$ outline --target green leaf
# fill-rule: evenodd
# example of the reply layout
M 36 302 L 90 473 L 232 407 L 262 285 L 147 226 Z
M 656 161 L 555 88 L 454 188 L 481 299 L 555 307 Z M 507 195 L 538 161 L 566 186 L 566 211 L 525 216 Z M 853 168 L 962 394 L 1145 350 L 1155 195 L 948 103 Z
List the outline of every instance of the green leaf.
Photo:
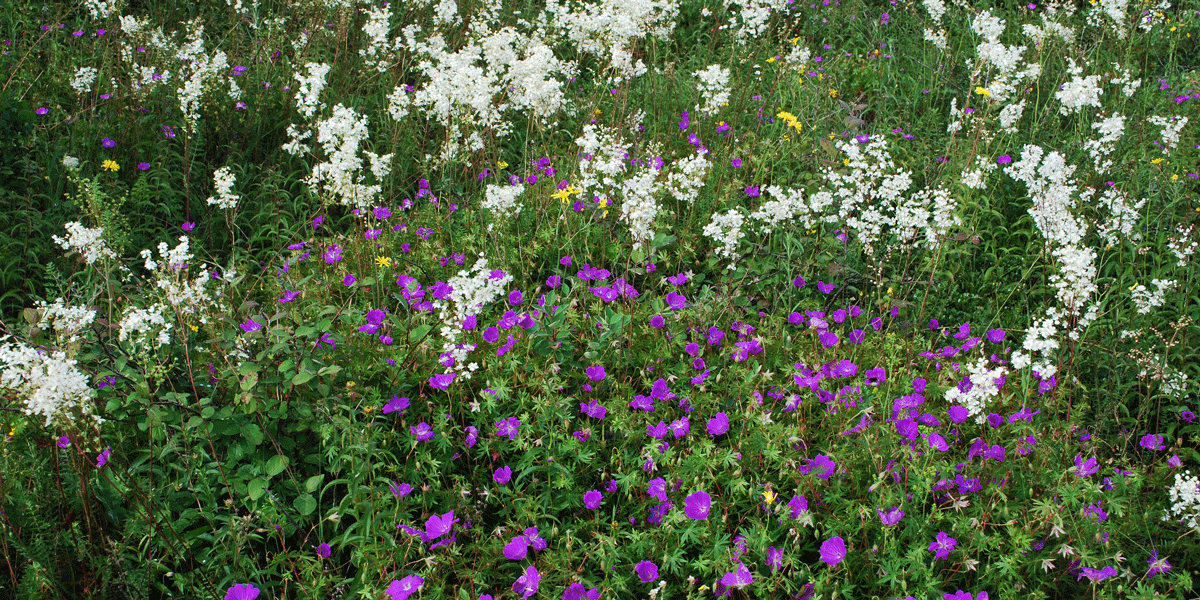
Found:
M 301 385 L 311 380 L 315 375 L 315 373 L 305 370 L 301 370 L 293 377 L 291 381 L 292 385 L 296 386 Z
M 242 391 L 250 391 L 258 382 L 258 373 L 254 371 L 245 375 L 240 382 L 240 387 Z
M 324 478 L 324 474 L 318 474 L 320 475 L 315 475 L 308 478 L 305 484 L 305 489 L 310 493 L 315 492 L 320 486 Z
M 288 466 L 288 458 L 278 454 L 271 457 L 268 461 L 266 466 L 267 470 L 267 477 L 274 477 L 283 471 Z
M 432 324 L 425 324 L 412 329 L 409 334 L 409 340 L 414 343 L 426 336 L 433 326 Z
M 247 492 L 250 499 L 255 501 L 262 497 L 266 490 L 267 485 L 267 481 L 261 478 L 256 477 L 249 482 L 247 486 Z
M 310 494 L 304 494 L 299 496 L 293 501 L 293 505 L 300 514 L 306 516 L 313 513 L 317 507 L 317 500 Z
M 257 424 L 247 423 L 241 429 L 241 433 L 244 439 L 252 444 L 252 445 L 257 446 L 263 442 L 264 436 L 262 431 Z

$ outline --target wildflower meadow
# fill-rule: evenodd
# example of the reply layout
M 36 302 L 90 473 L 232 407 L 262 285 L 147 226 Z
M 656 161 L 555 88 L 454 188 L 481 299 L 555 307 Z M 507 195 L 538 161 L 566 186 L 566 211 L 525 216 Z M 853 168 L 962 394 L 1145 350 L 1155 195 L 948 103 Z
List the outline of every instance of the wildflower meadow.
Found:
M 1200 598 L 1200 344 L 1200 2 L 1192 0 L 228 0 L 223 2 L 13 0 L 0 15 L 0 599 L 690 599 L 711 598 L 989 600 L 1016 598 Z

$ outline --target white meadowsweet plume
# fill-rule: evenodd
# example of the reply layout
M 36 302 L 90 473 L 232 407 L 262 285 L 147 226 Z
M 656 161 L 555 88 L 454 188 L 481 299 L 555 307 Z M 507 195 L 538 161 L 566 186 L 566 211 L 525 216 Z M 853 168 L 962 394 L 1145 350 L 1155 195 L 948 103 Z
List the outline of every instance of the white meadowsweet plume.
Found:
M 1130 0 L 1099 0 L 1087 14 L 1087 22 L 1089 26 L 1098 27 L 1104 24 L 1108 24 L 1112 31 L 1117 35 L 1118 39 L 1125 39 L 1128 35 L 1129 31 L 1126 12 Z
M 734 268 L 733 260 L 739 257 L 737 250 L 739 242 L 745 235 L 742 229 L 745 219 L 743 215 L 735 209 L 731 209 L 724 213 L 714 213 L 709 224 L 704 227 L 702 233 L 719 245 L 715 251 L 718 256 L 731 259 L 730 269 Z
M 937 25 L 941 25 L 942 19 L 946 11 L 946 7 L 943 0 L 923 0 L 923 4 L 932 21 Z
M 730 75 L 730 70 L 718 64 L 714 64 L 693 74 L 700 80 L 697 88 L 701 93 L 704 104 L 697 109 L 701 114 L 712 117 L 728 102 L 730 95 L 729 83 Z
M 80 67 L 76 72 L 72 79 L 70 84 L 73 89 L 80 94 L 90 92 L 97 76 L 98 72 L 96 68 L 90 67 Z
M 661 192 L 657 178 L 658 172 L 652 168 L 644 167 L 621 183 L 622 198 L 620 219 L 629 224 L 630 232 L 636 246 L 645 246 L 654 238 L 655 233 L 651 227 L 659 211 L 659 206 L 655 197 Z
M 63 298 L 57 298 L 52 305 L 40 300 L 36 302 L 39 310 L 41 320 L 46 320 L 57 335 L 69 342 L 78 341 L 80 332 L 91 325 L 95 321 L 96 311 L 88 307 L 65 305 Z
M 215 196 L 207 198 L 207 204 L 216 206 L 221 209 L 230 210 L 236 207 L 238 201 L 241 197 L 232 193 L 235 182 L 235 177 L 230 167 L 226 166 L 218 169 L 214 172 L 214 186 Z
M 180 77 L 182 84 L 177 93 L 180 109 L 187 124 L 186 133 L 190 135 L 196 122 L 201 116 L 199 111 L 201 100 L 209 83 L 228 72 L 228 62 L 225 52 L 219 51 L 211 57 L 204 53 L 203 32 L 204 28 L 197 20 L 189 23 L 189 41 L 182 46 L 176 54 L 181 64 Z
M 1127 97 L 1131 97 L 1141 85 L 1142 80 L 1134 78 L 1130 70 L 1121 67 L 1120 63 L 1113 63 L 1114 71 L 1121 73 L 1121 76 L 1109 80 L 1111 84 L 1122 86 L 1122 93 Z
M 973 168 L 970 168 L 962 173 L 961 180 L 964 185 L 972 189 L 986 189 L 986 180 L 988 175 L 993 171 L 996 166 L 995 162 L 983 156 L 976 156 L 976 163 Z
M 320 95 L 326 84 L 326 77 L 331 69 L 331 65 L 320 63 L 309 62 L 304 66 L 309 75 L 305 76 L 298 73 L 293 74 L 294 79 L 299 82 L 296 99 L 298 111 L 308 119 L 324 108 L 324 104 L 320 99 Z
M 119 324 L 119 341 L 131 341 L 134 345 L 152 343 L 152 349 L 156 349 L 161 346 L 170 344 L 172 324 L 166 321 L 164 314 L 167 308 L 160 302 L 145 309 L 133 306 L 127 307 Z
M 978 80 L 987 91 L 989 100 L 994 103 L 1003 103 L 1021 88 L 1040 77 L 1041 67 L 1039 63 L 1030 63 L 1019 69 L 1026 46 L 1008 46 L 998 41 L 1005 29 L 1005 21 L 984 10 L 976 16 L 972 23 L 972 29 L 982 39 L 976 48 L 972 79 Z
M 683 202 L 693 202 L 698 198 L 700 190 L 705 186 L 705 179 L 711 167 L 711 163 L 707 159 L 703 153 L 697 153 L 672 163 L 665 186 L 667 191 L 676 199 Z
M 584 125 L 584 130 L 581 136 L 575 140 L 583 160 L 580 163 L 578 186 L 584 199 L 589 199 L 616 186 L 625 172 L 625 147 L 620 143 L 615 130 L 603 129 L 589 123 Z
M 1112 160 L 1107 159 L 1124 133 L 1125 117 L 1118 113 L 1093 123 L 1092 127 L 1101 135 L 1098 139 L 1089 139 L 1084 141 L 1083 147 L 1089 152 L 1098 173 L 1106 171 L 1113 165 Z
M 1163 305 L 1165 301 L 1165 293 L 1175 288 L 1177 281 L 1173 280 L 1169 280 L 1153 279 L 1151 283 L 1155 288 L 1152 290 L 1141 284 L 1137 284 L 1130 289 L 1130 294 L 1139 314 L 1149 314 L 1153 309 Z
M 1200 244 L 1197 240 L 1192 239 L 1193 234 L 1196 230 L 1196 226 L 1193 224 L 1184 228 L 1183 224 L 1176 227 L 1176 233 L 1179 237 L 1173 236 L 1169 236 L 1168 241 L 1168 247 L 1177 258 L 1177 266 L 1182 267 L 1186 266 L 1191 256 L 1195 254 Z
M 77 407 L 85 414 L 91 414 L 90 399 L 95 395 L 85 375 L 78 369 L 75 360 L 68 358 L 64 352 L 39 350 L 18 341 L 3 343 L 10 338 L 0 338 L 0 388 L 14 392 L 24 399 L 26 415 L 38 415 L 44 417 L 48 426 L 68 416 L 67 412 Z
M 434 12 L 434 20 L 437 25 L 449 25 L 455 22 L 458 11 L 457 3 L 453 0 L 439 0 Z
M 1108 219 L 1098 223 L 1097 231 L 1109 246 L 1119 244 L 1123 238 L 1135 243 L 1140 242 L 1142 238 L 1141 234 L 1132 230 L 1142 217 L 1140 211 L 1148 201 L 1144 198 L 1131 205 L 1125 193 L 1115 187 L 1108 187 L 1100 196 L 1100 203 L 1109 213 Z
M 578 7 L 565 5 L 556 0 L 547 0 L 544 13 L 553 15 L 552 24 L 560 29 L 575 43 L 579 50 L 597 56 L 611 56 L 614 46 L 628 53 L 633 42 L 652 36 L 667 40 L 673 33 L 679 10 L 678 4 L 671 0 L 604 0 L 595 4 L 584 4 Z
M 740 6 L 741 10 L 737 13 L 740 23 L 738 28 L 735 32 L 735 38 L 742 46 L 751 40 L 758 39 L 766 33 L 772 16 L 786 10 L 789 4 L 787 0 L 731 0 L 731 4 Z
M 1171 517 L 1193 529 L 1200 529 L 1200 477 L 1193 476 L 1190 470 L 1175 475 L 1174 483 L 1168 490 L 1171 506 L 1169 510 Z
M 946 30 L 942 29 L 937 31 L 928 28 L 924 30 L 924 39 L 932 44 L 942 52 L 946 52 L 948 49 L 948 42 Z
M 960 405 L 967 409 L 969 417 L 974 417 L 977 423 L 983 423 L 986 418 L 989 401 L 996 397 L 999 393 L 998 382 L 1008 371 L 1006 367 L 1000 366 L 989 369 L 987 358 L 980 358 L 966 367 L 970 384 L 969 389 L 965 392 L 958 386 L 949 388 L 945 395 L 946 401 L 953 405 Z
M 1020 102 L 1009 104 L 1003 107 L 999 114 L 999 119 L 1002 130 L 1006 133 L 1014 134 L 1018 131 L 1016 125 L 1022 116 L 1027 102 L 1023 98 Z
M 382 189 L 381 184 L 367 185 L 363 176 L 363 160 L 359 155 L 359 147 L 368 137 L 368 117 L 358 115 L 354 110 L 339 104 L 333 108 L 332 115 L 327 119 L 318 123 L 316 140 L 326 157 L 326 161 L 315 165 L 307 181 L 313 191 L 319 193 L 323 190 L 340 203 L 347 206 L 365 209 L 375 204 L 375 199 Z M 391 154 L 380 156 L 365 150 L 364 154 L 368 158 L 377 181 L 381 181 L 390 171 Z
M 450 364 L 442 363 L 447 368 L 468 378 L 479 365 L 467 362 L 468 355 L 475 349 L 475 345 L 458 343 L 458 339 L 462 334 L 465 320 L 480 313 L 488 305 L 503 294 L 507 287 L 513 280 L 513 275 L 505 273 L 501 276 L 494 276 L 495 272 L 488 269 L 488 260 L 481 254 L 480 257 L 470 269 L 461 270 L 447 282 L 451 289 L 448 300 L 434 299 L 434 306 L 439 312 L 439 317 L 442 322 L 440 334 L 444 341 L 443 349 L 450 357 Z
M 1055 97 L 1061 102 L 1060 113 L 1064 115 L 1069 115 L 1078 112 L 1085 107 L 1101 107 L 1100 97 L 1104 92 L 1099 86 L 1101 75 L 1090 75 L 1082 78 L 1082 67 L 1078 67 L 1072 58 L 1067 58 L 1069 65 L 1069 72 L 1072 76 L 1071 81 L 1063 84 L 1062 88 L 1055 93 Z
M 1173 116 L 1169 117 L 1155 116 L 1150 116 L 1147 120 L 1161 129 L 1162 142 L 1165 149 L 1164 154 L 1170 154 L 1169 150 L 1175 150 L 1179 141 L 1182 128 L 1189 122 L 1187 116 Z
M 364 58 L 364 63 L 368 68 L 372 68 L 381 73 L 386 72 L 399 42 L 393 44 L 390 40 L 389 35 L 391 11 L 389 4 L 381 7 L 373 7 L 367 11 L 367 21 L 363 27 L 363 32 L 367 37 L 366 47 L 359 50 L 359 55 Z
M 486 197 L 481 207 L 492 211 L 499 216 L 509 218 L 514 217 L 521 212 L 522 206 L 518 198 L 525 188 L 523 184 L 511 185 L 502 185 L 488 184 L 486 190 Z
M 74 250 L 80 253 L 87 264 L 92 264 L 101 257 L 116 258 L 116 253 L 108 247 L 103 237 L 103 228 L 88 229 L 78 222 L 70 222 L 65 225 L 68 234 L 66 238 L 61 238 L 57 236 L 52 236 L 53 241 L 66 251 Z
M 404 86 L 396 86 L 388 97 L 388 113 L 393 119 L 398 122 L 404 119 L 408 114 L 411 102 L 407 91 Z
M 296 156 L 312 151 L 310 146 L 301 142 L 312 137 L 312 131 L 308 129 L 302 131 L 294 124 L 289 124 L 287 130 L 289 141 L 282 146 L 282 149 L 289 154 Z
M 122 0 L 85 0 L 84 4 L 90 14 L 96 19 L 103 19 L 107 18 L 118 9 Z

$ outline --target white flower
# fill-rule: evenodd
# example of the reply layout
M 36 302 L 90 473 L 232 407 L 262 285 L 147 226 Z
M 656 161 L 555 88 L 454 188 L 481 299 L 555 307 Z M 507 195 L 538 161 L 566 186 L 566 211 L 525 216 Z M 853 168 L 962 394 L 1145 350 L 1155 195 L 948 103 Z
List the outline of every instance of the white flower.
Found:
M 12 390 L 24 397 L 26 415 L 38 414 L 45 417 L 47 427 L 63 416 L 66 410 L 78 407 L 89 413 L 91 408 L 86 402 L 95 394 L 85 375 L 76 367 L 76 360 L 67 358 L 62 351 L 47 352 L 38 350 L 19 341 L 14 341 L 0 346 L 0 389 Z M 9 338 L 0 338 L 1 342 Z
M 1180 520 L 1193 529 L 1200 527 L 1200 478 L 1192 475 L 1190 471 L 1176 474 L 1174 483 L 1168 490 L 1171 502 L 1170 513 L 1172 517 Z
M 720 245 L 715 252 L 719 256 L 732 259 L 738 258 L 737 248 L 738 242 L 746 235 L 741 231 L 746 218 L 735 209 L 730 209 L 725 214 L 717 213 L 713 214 L 711 222 L 703 228 L 702 233 Z
M 297 107 L 300 113 L 310 118 L 319 110 L 324 109 L 324 104 L 320 100 L 320 94 L 325 86 L 325 79 L 331 68 L 329 64 L 308 62 L 305 67 L 309 75 L 303 76 L 299 73 L 293 74 L 293 78 L 299 82 L 297 93 Z
M 207 199 L 208 205 L 215 205 L 222 209 L 228 210 L 235 208 L 240 196 L 232 193 L 233 187 L 235 183 L 235 177 L 230 167 L 226 166 L 214 171 L 215 192 L 215 196 Z
M 66 251 L 75 250 L 81 254 L 87 264 L 92 264 L 102 256 L 110 258 L 117 258 L 116 253 L 109 248 L 103 238 L 103 228 L 87 229 L 79 222 L 70 222 L 65 225 L 68 235 L 66 239 L 52 236 L 52 240 Z
M 518 196 L 524 191 L 524 186 L 520 184 L 514 185 L 502 185 L 488 184 L 486 190 L 486 198 L 482 204 L 482 208 L 488 209 L 503 217 L 514 217 L 521 212 L 522 206 L 518 200 Z
M 98 71 L 92 67 L 80 67 L 76 72 L 71 81 L 71 87 L 79 93 L 87 93 L 92 90 L 92 86 L 95 81 Z
M 724 104 L 728 102 L 730 93 L 729 86 L 730 70 L 719 65 L 715 64 L 698 71 L 694 74 L 700 81 L 697 87 L 701 94 L 705 104 L 697 110 L 702 114 L 708 116 L 714 116 Z

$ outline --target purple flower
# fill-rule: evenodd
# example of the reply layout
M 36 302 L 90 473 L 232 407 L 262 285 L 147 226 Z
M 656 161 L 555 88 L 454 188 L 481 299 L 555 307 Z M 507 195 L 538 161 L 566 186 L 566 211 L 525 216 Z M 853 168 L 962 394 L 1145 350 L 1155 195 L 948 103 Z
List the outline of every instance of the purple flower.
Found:
M 772 546 L 768 548 L 766 562 L 767 566 L 771 567 L 772 571 L 773 572 L 781 566 L 783 554 L 781 550 L 780 550 Z
M 936 540 L 929 545 L 928 550 L 934 551 L 937 559 L 942 560 L 948 559 L 950 552 L 956 547 L 957 543 L 956 539 L 949 537 L 946 532 L 941 531 L 936 535 Z
M 228 589 L 224 600 L 254 600 L 259 596 L 260 590 L 251 584 L 235 584 Z
M 602 405 L 600 405 L 596 399 L 592 399 L 587 403 L 580 403 L 580 413 L 593 418 L 600 419 L 604 419 L 606 415 L 607 409 Z
M 523 300 L 523 296 L 520 290 L 514 290 L 508 294 L 508 302 L 512 305 L 519 305 Z
M 816 470 L 816 475 L 823 480 L 827 480 L 832 476 L 836 469 L 836 464 L 831 458 L 825 455 L 819 455 L 812 459 L 804 459 L 805 464 L 799 467 L 800 474 L 807 474 Z
M 837 345 L 839 341 L 839 338 L 836 333 L 827 330 L 821 332 L 819 335 L 819 340 L 823 347 L 827 348 L 831 348 Z
M 350 287 L 355 283 L 356 279 L 352 274 L 347 274 L 343 280 L 343 285 L 346 287 Z
M 999 344 L 1005 340 L 1006 334 L 1005 330 L 999 329 L 991 329 L 986 332 L 986 337 L 988 341 L 995 344 Z
M 1182 463 L 1180 457 L 1176 454 L 1168 458 L 1168 466 L 1173 469 L 1181 467 Z
M 62 436 L 57 439 L 57 444 L 59 448 L 64 449 L 68 448 L 71 444 L 70 438 L 66 436 Z
M 745 188 L 745 192 L 747 193 L 748 197 L 759 197 L 761 194 L 760 190 L 758 186 L 749 186 Z
M 831 283 L 827 284 L 822 281 L 818 281 L 817 285 L 817 289 L 822 293 L 827 294 L 831 293 L 836 287 L 836 285 Z
M 660 477 L 654 479 L 649 482 L 648 493 L 647 491 L 648 496 L 656 498 L 661 502 L 667 502 L 666 485 L 666 481 Z
M 496 435 L 499 437 L 507 437 L 511 441 L 515 441 L 519 433 L 519 429 L 521 422 L 518 417 L 514 416 L 495 422 L 497 430 Z
M 665 298 L 668 304 L 669 310 L 679 310 L 685 308 L 687 304 L 686 297 L 676 292 L 669 292 Z
M 48 114 L 49 110 L 48 108 L 44 107 L 40 107 L 34 112 L 39 115 L 43 115 Z
M 1189 423 L 1193 422 L 1195 418 L 1195 414 L 1190 411 L 1186 410 L 1182 410 L 1180 414 L 1181 419 L 1186 422 Z
M 557 275 L 553 275 L 548 277 L 546 281 L 546 285 L 551 289 L 557 289 L 561 284 L 561 276 Z
M 495 470 L 493 478 L 496 483 L 500 485 L 507 485 L 511 479 L 512 473 L 512 468 L 506 465 Z
M 590 490 L 584 493 L 583 498 L 585 507 L 591 510 L 597 510 L 601 505 L 603 501 L 603 497 L 602 493 L 596 490 Z
M 398 397 L 394 396 L 382 409 L 383 414 L 389 414 L 393 412 L 402 412 L 410 406 L 410 399 L 407 397 Z
M 454 511 L 452 510 L 444 514 L 431 516 L 426 522 L 425 527 L 425 536 L 429 541 L 440 537 L 450 532 L 453 526 L 458 520 L 454 515 Z
M 716 436 L 721 435 L 727 432 L 729 428 L 729 419 L 727 414 L 723 412 L 718 412 L 714 417 L 707 422 L 707 431 L 709 435 Z
M 323 558 L 327 558 L 331 556 L 331 546 L 327 543 L 322 543 L 317 547 L 316 551 L 319 556 Z
M 711 498 L 709 494 L 703 491 L 698 491 L 688 496 L 685 501 L 685 515 L 689 518 L 695 520 L 707 520 L 711 506 Z
M 1165 573 L 1172 569 L 1172 565 L 1170 565 L 1166 558 L 1158 558 L 1158 550 L 1151 550 L 1150 557 L 1146 562 L 1150 565 L 1145 576 L 1148 578 L 1158 574 Z
M 598 382 L 604 380 L 606 376 L 606 373 L 604 367 L 600 365 L 596 365 L 587 367 L 586 372 L 589 379 L 594 382 Z
M 657 329 L 661 329 L 665 324 L 664 318 L 660 315 L 654 315 L 650 320 L 651 326 Z
M 425 422 L 422 422 L 414 426 L 410 426 L 410 432 L 415 436 L 418 442 L 422 442 L 430 440 L 436 435 L 432 430 L 429 424 Z
M 137 166 L 138 170 L 144 171 L 149 170 L 151 166 L 149 163 L 145 162 L 140 162 Z
M 96 468 L 102 468 L 107 463 L 110 457 L 111 453 L 111 447 L 108 447 L 97 456 L 96 461 Z
M 449 386 L 454 380 L 456 373 L 452 373 L 440 374 L 436 374 L 429 379 L 429 382 L 432 387 L 443 390 L 448 389 Z
M 836 536 L 823 542 L 820 548 L 820 560 L 832 567 L 837 565 L 845 558 L 847 551 L 843 537 Z
M 1077 476 L 1082 478 L 1090 476 L 1096 473 L 1099 469 L 1096 457 L 1091 457 L 1084 461 L 1081 455 L 1077 455 L 1074 461 L 1075 466 L 1071 469 Z
M 343 259 L 342 248 L 337 244 L 332 244 L 323 254 L 323 258 L 327 264 L 333 264 L 342 260 Z
M 423 585 L 424 579 L 417 575 L 413 574 L 405 577 L 400 580 L 393 580 L 385 592 L 392 596 L 392 600 L 406 600 Z
M 1165 437 L 1160 434 L 1147 434 L 1142 437 L 1139 443 L 1141 447 L 1151 450 L 1159 451 L 1167 449 L 1163 443 Z
M 1112 566 L 1110 565 L 1100 569 L 1084 567 L 1077 578 L 1077 581 L 1087 576 L 1093 583 L 1098 582 L 1110 577 L 1117 575 L 1117 570 Z
M 110 138 L 106 137 L 102 139 L 102 146 L 105 148 L 115 148 L 116 142 Z
M 398 483 L 393 481 L 389 483 L 389 488 L 390 490 L 396 498 L 401 498 L 405 497 L 412 492 L 412 486 L 407 483 Z
M 896 525 L 906 514 L 898 507 L 892 507 L 886 511 L 876 510 L 879 516 L 883 525 L 889 527 Z
M 726 573 L 718 583 L 728 588 L 742 588 L 753 582 L 753 578 L 747 567 L 740 561 L 738 561 L 738 566 L 735 571 Z
M 519 594 L 524 598 L 528 598 L 534 595 L 538 590 L 541 576 L 535 566 L 529 566 L 523 575 L 514 582 L 512 588 L 513 592 Z
M 1003 155 L 997 158 L 997 163 L 1001 165 L 1005 165 L 1012 162 L 1011 156 L 1007 155 Z
M 794 494 L 791 500 L 785 505 L 789 508 L 791 519 L 799 519 L 804 512 L 808 510 L 807 501 L 803 495 Z
M 963 423 L 969 416 L 969 411 L 964 407 L 956 405 L 950 407 L 948 410 L 949 417 L 954 423 L 959 424 Z
M 292 301 L 299 296 L 299 292 L 289 290 L 285 290 L 283 296 L 276 301 L 279 303 L 288 303 Z
M 256 321 L 251 317 L 245 322 L 240 325 L 244 332 L 248 333 L 262 329 L 263 325 Z
M 564 592 L 562 596 L 562 600 L 599 600 L 600 596 L 599 591 L 595 588 L 588 589 L 582 584 L 577 582 L 572 584 Z
M 473 447 L 477 443 L 478 433 L 478 429 L 473 426 L 468 426 L 466 429 L 466 434 L 465 442 L 468 449 Z
M 638 563 L 635 567 L 635 571 L 642 582 L 647 583 L 653 582 L 659 577 L 657 565 L 652 562 L 645 560 Z

